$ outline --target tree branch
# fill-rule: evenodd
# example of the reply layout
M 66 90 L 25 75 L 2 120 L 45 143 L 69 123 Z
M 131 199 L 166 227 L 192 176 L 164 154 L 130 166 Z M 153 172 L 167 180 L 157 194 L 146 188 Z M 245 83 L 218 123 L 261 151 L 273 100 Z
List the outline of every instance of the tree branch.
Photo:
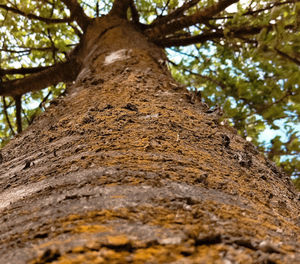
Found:
M 254 15 L 258 13 L 263 12 L 267 10 L 269 10 L 276 6 L 279 6 L 287 4 L 295 3 L 295 0 L 289 0 L 289 1 L 273 3 L 269 5 L 264 8 L 259 9 L 255 10 L 250 10 L 242 14 L 242 16 Z M 235 16 L 231 15 L 230 16 L 218 17 L 212 18 L 212 20 L 227 19 L 231 19 Z M 296 0 L 298 1 L 300 0 Z
M 36 110 L 33 114 L 28 121 L 28 125 L 31 125 L 35 119 L 38 114 L 38 112 L 41 110 L 39 109 L 43 110 L 44 105 L 46 101 L 47 101 L 49 97 L 52 93 L 51 89 L 48 93 L 43 99 L 40 103 L 37 109 Z
M 214 79 L 208 76 L 197 73 L 194 72 L 188 69 L 183 69 L 184 71 L 189 73 L 190 74 L 197 76 L 200 78 L 207 80 L 217 85 L 218 86 L 220 86 L 223 90 L 226 89 L 226 84 L 225 84 L 220 81 L 216 79 Z
M 239 1 L 240 0 L 219 0 L 219 2 L 211 6 L 205 8 L 201 10 L 190 16 L 182 16 L 177 19 L 174 19 L 174 21 L 166 21 L 165 23 L 156 25 L 152 28 L 145 31 L 146 35 L 152 40 L 154 40 L 161 36 L 165 36 L 171 33 L 173 33 L 181 29 L 194 25 L 198 23 L 202 23 L 208 20 L 215 15 L 221 12 L 229 6 Z
M 38 67 L 26 68 L 8 69 L 0 69 L 0 76 L 6 75 L 9 74 L 21 74 L 25 75 L 26 74 L 30 74 L 40 72 L 51 67 L 52 66 L 46 66 L 44 67 Z
M 16 108 L 16 120 L 17 128 L 17 132 L 20 133 L 22 132 L 22 104 L 21 99 L 22 95 L 17 95 L 14 97 Z
M 283 52 L 277 48 L 275 48 L 275 51 L 281 56 L 293 62 L 299 66 L 300 66 L 300 60 L 297 59 L 292 57 L 289 55 Z
M 19 50 L 15 50 L 4 48 L 0 48 L 0 52 L 1 51 L 9 53 L 30 53 L 30 52 L 29 48 L 28 50 L 21 50 L 17 51 Z
M 54 85 L 60 82 L 73 81 L 76 77 L 80 69 L 80 65 L 74 61 L 68 61 L 70 62 L 60 63 L 56 64 L 39 72 L 35 73 L 23 78 L 4 82 L 0 85 L 0 95 L 8 96 L 12 96 L 14 97 L 31 91 L 35 91 L 40 90 L 49 86 Z
M 32 51 L 52 51 L 53 49 L 53 47 L 35 47 L 17 46 L 10 46 L 10 48 L 6 48 L 0 48 L 0 52 L 1 51 L 9 53 L 30 53 Z M 73 47 L 78 45 L 78 43 L 73 43 L 75 44 L 69 44 L 65 46 L 67 47 Z M 23 50 L 17 50 L 11 49 L 11 48 L 16 48 L 21 49 Z M 56 50 L 57 51 L 59 52 L 59 50 L 57 47 Z M 80 34 L 82 35 L 81 32 Z M 77 32 L 76 33 L 77 35 Z
M 197 43 L 203 43 L 207 41 L 208 40 L 218 39 L 224 37 L 224 33 L 222 32 L 214 32 L 210 33 L 207 33 L 195 36 L 181 37 L 173 37 L 162 39 L 157 40 L 154 42 L 160 46 L 164 47 L 181 46 L 185 46 Z
M 225 84 L 220 81 L 216 79 L 214 79 L 208 76 L 200 74 L 186 68 L 183 68 L 183 71 L 188 73 L 190 74 L 198 77 L 209 81 L 219 86 L 223 89 L 226 89 L 226 84 Z M 178 65 L 172 61 L 170 60 L 168 60 L 170 63 L 176 67 L 178 67 Z
M 70 22 L 69 25 L 74 31 L 76 35 L 79 35 L 77 36 L 81 39 L 83 35 L 83 34 L 80 29 L 80 27 L 79 29 L 76 25 L 72 25 Z
M 185 46 L 198 43 L 203 43 L 209 40 L 224 38 L 225 36 L 224 31 L 219 30 L 221 31 L 204 33 L 199 35 L 186 37 L 176 38 L 178 37 L 173 37 L 162 39 L 155 41 L 158 45 L 165 47 L 178 46 Z M 229 32 L 227 34 L 228 36 L 233 37 L 239 37 L 245 35 L 254 35 L 259 33 L 264 26 L 262 27 L 246 27 L 237 29 L 233 29 Z
M 80 5 L 77 0 L 62 0 L 63 3 L 67 6 L 70 11 L 71 15 L 71 18 L 75 20 L 84 32 L 86 29 L 86 28 L 92 19 L 88 17 L 85 13 L 83 9 Z
M 139 20 L 139 14 L 137 9 L 135 5 L 133 0 L 131 0 L 130 3 L 130 7 L 132 19 L 135 24 L 139 24 L 140 23 Z
M 38 20 L 44 22 L 48 24 L 57 23 L 65 23 L 70 22 L 73 20 L 70 18 L 65 18 L 59 19 L 42 17 L 32 14 L 28 14 L 16 8 L 5 6 L 7 5 L 0 4 L 0 9 L 5 9 L 3 10 L 9 11 L 16 14 L 26 17 L 29 19 L 33 19 Z
M 159 24 L 161 25 L 167 23 L 167 22 L 182 16 L 186 10 L 187 10 L 196 5 L 201 0 L 191 0 L 188 2 L 183 4 L 182 6 L 175 10 L 171 13 L 167 15 L 162 17 L 158 17 L 157 19 L 152 22 L 151 26 L 155 26 L 153 25 Z
M 121 18 L 126 19 L 127 17 L 127 12 L 128 8 L 132 5 L 134 5 L 133 0 L 115 0 L 112 8 L 110 12 L 109 13 L 110 15 L 117 16 Z

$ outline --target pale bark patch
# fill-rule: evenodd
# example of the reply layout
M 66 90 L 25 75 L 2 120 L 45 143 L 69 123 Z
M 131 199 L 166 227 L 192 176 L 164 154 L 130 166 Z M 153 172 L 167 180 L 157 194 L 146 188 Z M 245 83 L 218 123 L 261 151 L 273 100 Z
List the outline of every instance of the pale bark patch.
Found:
M 105 58 L 104 65 L 108 65 L 118 61 L 125 60 L 130 58 L 129 54 L 131 53 L 131 50 L 124 49 L 120 49 L 122 50 L 115 51 L 111 53 L 107 56 Z

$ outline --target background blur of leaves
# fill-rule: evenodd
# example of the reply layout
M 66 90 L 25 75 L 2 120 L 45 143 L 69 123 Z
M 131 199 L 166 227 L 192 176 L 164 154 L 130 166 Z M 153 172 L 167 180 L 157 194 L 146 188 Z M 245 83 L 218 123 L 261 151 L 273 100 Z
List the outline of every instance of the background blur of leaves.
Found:
M 234 126 L 242 136 L 254 144 L 289 175 L 294 177 L 294 181 L 300 190 L 300 146 L 299 142 L 300 86 L 300 4 L 299 0 L 283 1 L 271 1 L 245 0 L 236 5 L 234 9 L 228 8 L 218 17 L 206 24 L 196 25 L 181 31 L 181 35 L 189 34 L 193 35 L 221 30 L 225 33 L 225 38 L 210 40 L 202 44 L 166 49 L 169 55 L 171 72 L 176 79 L 191 89 L 200 89 L 205 102 L 210 106 L 218 105 L 222 106 L 230 124 Z M 29 20 L 13 13 L 0 9 L 0 69 L 43 66 L 50 65 L 64 60 L 66 55 L 79 40 L 80 31 L 75 23 L 47 24 L 37 20 Z M 68 11 L 59 0 L 0 0 L 0 5 L 3 4 L 15 7 L 25 12 L 43 17 L 58 18 L 65 18 L 69 15 Z M 23 96 L 23 127 L 27 126 L 48 106 L 50 101 L 64 91 L 66 84 L 59 85 Z M 180 0 L 138 0 L 135 1 L 143 23 L 150 23 L 158 16 L 166 15 L 184 3 Z M 14 102 L 11 98 L 7 97 L 0 100 L 0 128 L 1 146 L 5 145 L 16 132 Z M 92 0 L 80 0 L 88 15 L 93 16 L 106 14 L 111 8 L 111 0 L 100 1 Z M 258 34 L 235 37 L 232 32 L 246 27 L 261 27 Z M 284 132 L 284 136 L 276 136 L 268 141 L 260 134 L 271 130 Z M 189 10 L 187 14 L 215 2 L 211 0 L 205 0 Z M 4 77 L 9 79 L 19 77 L 15 75 Z

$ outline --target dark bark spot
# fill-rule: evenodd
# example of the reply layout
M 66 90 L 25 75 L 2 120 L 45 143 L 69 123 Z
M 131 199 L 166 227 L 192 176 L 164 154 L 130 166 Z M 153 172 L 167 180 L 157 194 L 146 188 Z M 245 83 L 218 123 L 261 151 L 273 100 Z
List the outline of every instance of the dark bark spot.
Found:
M 268 168 L 270 168 L 272 172 L 281 178 L 282 176 L 279 170 L 274 163 L 268 160 L 266 160 L 266 164 Z
M 51 101 L 50 104 L 51 105 L 57 106 L 59 103 L 60 102 L 56 99 L 55 99 Z
M 132 247 L 131 243 L 127 243 L 123 245 L 118 245 L 108 244 L 102 245 L 105 247 L 113 250 L 117 252 L 121 252 L 123 251 L 132 253 L 134 250 L 133 245 Z
M 259 249 L 263 252 L 271 254 L 274 253 L 281 253 L 280 250 L 277 249 L 274 245 L 267 241 L 263 241 L 259 244 L 258 249 Z
M 218 244 L 222 242 L 222 239 L 220 234 L 205 234 L 203 235 L 199 235 L 195 242 L 195 245 L 198 246 L 203 245 L 207 245 Z
M 31 161 L 26 161 L 25 165 L 23 169 L 24 170 L 30 168 L 31 164 Z
M 7 184 L 4 188 L 4 190 L 10 187 L 11 185 L 12 184 Z
M 199 176 L 194 180 L 194 183 L 200 183 L 207 184 L 207 180 L 208 174 L 203 174 Z
M 266 181 L 267 179 L 265 175 L 262 175 L 260 178 Z
M 92 81 L 91 84 L 92 85 L 97 85 L 105 83 L 104 82 L 104 80 L 102 79 L 96 79 Z
M 102 148 L 99 148 L 95 150 L 96 153 L 102 151 Z
M 87 124 L 95 121 L 93 116 L 89 115 L 87 115 L 87 116 L 83 118 L 82 123 L 83 124 Z
M 240 165 L 246 168 L 250 168 L 251 167 L 253 163 L 252 161 L 252 157 L 246 153 L 239 153 L 238 156 L 238 160 Z
M 41 238 L 39 239 L 46 238 L 48 237 L 48 233 L 39 233 L 37 234 L 33 237 L 38 239 Z
M 221 135 L 222 139 L 222 145 L 223 145 L 227 148 L 229 148 L 230 143 L 230 139 L 227 135 L 223 134 Z
M 49 129 L 50 130 L 52 131 L 57 130 L 57 126 L 55 125 L 51 125 Z
M 278 201 L 278 206 L 283 209 L 286 209 L 287 207 L 286 202 L 284 201 Z
M 193 255 L 193 253 L 196 251 L 192 248 L 189 247 L 185 248 L 180 252 L 181 254 L 182 255 L 186 257 Z
M 138 110 L 137 106 L 133 105 L 135 104 L 128 103 L 127 105 L 122 108 L 132 111 L 138 112 Z
M 244 146 L 244 148 L 245 152 L 249 152 L 255 155 L 257 155 L 259 152 L 254 145 L 250 142 L 246 142 Z
M 108 104 L 107 106 L 102 109 L 104 110 L 113 109 L 114 107 L 112 105 Z
M 250 168 L 252 164 L 252 161 L 250 160 L 246 160 L 248 161 L 244 160 L 240 162 L 240 165 L 247 168 Z
M 49 143 L 56 139 L 56 137 L 50 137 L 48 141 L 49 141 Z
M 39 260 L 36 261 L 35 264 L 39 264 L 50 263 L 54 261 L 58 260 L 58 259 L 61 255 L 58 250 L 47 249 L 44 253 L 39 259 Z
M 80 198 L 80 196 L 76 194 L 74 195 L 67 195 L 65 198 L 65 200 L 69 200 L 78 199 Z
M 256 250 L 256 248 L 253 244 L 251 240 L 242 238 L 236 238 L 238 239 L 234 239 L 230 241 L 230 244 L 235 244 L 239 246 L 245 247 L 253 250 Z
M 92 107 L 88 109 L 88 112 L 94 112 L 100 110 L 96 107 Z

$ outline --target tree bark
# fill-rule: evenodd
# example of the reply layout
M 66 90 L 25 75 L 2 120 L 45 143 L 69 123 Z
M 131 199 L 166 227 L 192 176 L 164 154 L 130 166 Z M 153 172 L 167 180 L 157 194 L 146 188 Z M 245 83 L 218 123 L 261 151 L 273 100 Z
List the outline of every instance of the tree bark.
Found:
M 116 16 L 112 15 L 98 19 L 88 25 L 78 53 L 78 65 L 82 66 L 75 83 L 69 88 L 66 96 L 53 101 L 50 107 L 31 126 L 2 149 L 3 159 L 0 170 L 0 241 L 0 263 L 217 263 L 292 263 L 300 259 L 299 243 L 299 202 L 289 179 L 251 145 L 236 134 L 234 130 L 220 123 L 220 116 L 212 111 L 208 111 L 202 103 L 191 99 L 191 95 L 173 80 L 166 66 L 164 51 L 149 41 L 128 22 Z
M 16 120 L 17 128 L 17 132 L 20 133 L 22 132 L 22 105 L 21 96 L 19 95 L 14 98 L 15 102 L 16 110 Z

